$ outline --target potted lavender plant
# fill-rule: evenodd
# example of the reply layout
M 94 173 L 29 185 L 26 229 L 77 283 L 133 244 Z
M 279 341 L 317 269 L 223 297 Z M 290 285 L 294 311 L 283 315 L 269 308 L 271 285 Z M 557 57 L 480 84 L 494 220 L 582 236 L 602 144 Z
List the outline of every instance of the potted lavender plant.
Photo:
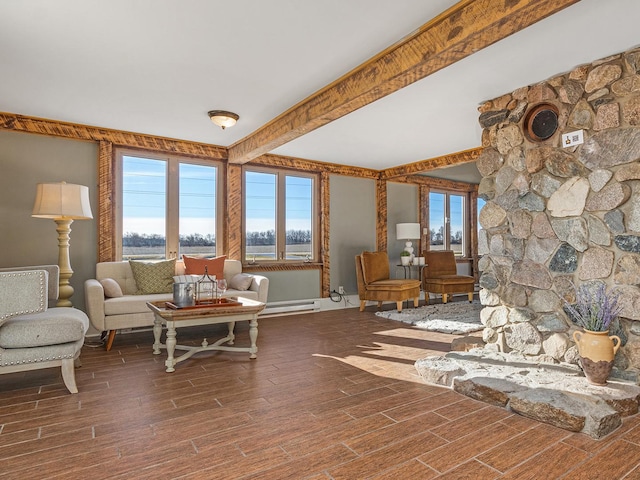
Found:
M 576 324 L 582 328 L 584 332 L 574 331 L 573 336 L 579 351 L 582 368 L 589 383 L 596 385 L 605 385 L 613 366 L 615 355 L 620 345 L 621 341 L 617 335 L 608 336 L 612 322 L 616 321 L 621 309 L 618 292 L 607 292 L 605 283 L 600 283 L 596 286 L 585 284 L 581 285 L 576 292 L 576 304 L 572 305 L 565 301 L 565 309 Z

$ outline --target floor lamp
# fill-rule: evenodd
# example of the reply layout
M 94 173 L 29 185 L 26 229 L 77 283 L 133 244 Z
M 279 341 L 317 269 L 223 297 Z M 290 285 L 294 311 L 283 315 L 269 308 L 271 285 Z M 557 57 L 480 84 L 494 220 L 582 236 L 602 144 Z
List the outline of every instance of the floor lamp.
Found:
M 57 225 L 59 254 L 58 263 L 60 271 L 59 278 L 59 295 L 57 303 L 57 307 L 71 307 L 72 303 L 69 299 L 73 294 L 74 290 L 69 281 L 73 273 L 70 263 L 69 250 L 69 243 L 71 230 L 70 225 L 75 219 L 92 219 L 89 197 L 88 187 L 80 185 L 62 183 L 43 183 L 37 184 L 36 197 L 32 213 L 32 217 L 53 219 Z

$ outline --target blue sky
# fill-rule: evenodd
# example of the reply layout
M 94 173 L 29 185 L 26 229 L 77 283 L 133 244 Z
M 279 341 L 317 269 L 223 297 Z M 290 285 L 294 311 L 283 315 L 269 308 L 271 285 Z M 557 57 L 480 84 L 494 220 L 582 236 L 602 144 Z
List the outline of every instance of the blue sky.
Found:
M 123 233 L 132 233 L 149 234 L 153 233 L 165 235 L 166 188 L 166 162 L 123 156 Z
M 165 235 L 166 199 L 167 195 L 167 162 L 159 160 L 124 156 L 123 201 L 123 233 L 156 234 Z M 217 170 L 213 168 L 201 165 L 180 163 L 179 167 L 180 177 L 180 234 L 199 233 L 203 235 L 215 233 L 215 213 Z
M 276 189 L 277 175 L 269 173 L 247 171 L 246 176 L 246 226 L 246 231 L 260 231 L 275 230 Z M 312 212 L 312 182 L 309 178 L 287 175 L 285 180 L 286 202 L 286 225 L 285 230 L 311 230 Z
M 125 173 L 123 183 L 124 198 L 123 233 L 165 234 L 166 190 L 166 161 L 127 156 L 123 156 L 124 169 Z M 180 234 L 200 233 L 204 235 L 215 232 L 215 206 L 216 168 L 196 164 L 180 163 Z M 276 175 L 260 172 L 247 172 L 247 231 L 274 230 L 275 226 Z M 287 219 L 286 230 L 310 230 L 312 218 L 312 182 L 308 178 L 289 175 L 285 178 L 287 195 L 286 212 Z
M 125 170 L 124 183 L 125 201 L 123 219 L 123 232 L 150 233 L 165 235 L 166 186 L 166 162 L 158 160 L 124 156 Z M 204 235 L 215 232 L 215 221 L 217 169 L 197 164 L 180 163 L 180 234 L 199 233 Z M 248 171 L 246 177 L 247 231 L 262 231 L 275 229 L 276 188 L 277 178 L 276 174 Z M 286 230 L 310 230 L 312 218 L 312 183 L 309 178 L 286 175 L 287 221 Z M 430 196 L 430 229 L 442 224 L 444 213 L 444 194 L 432 192 Z M 462 219 L 463 197 L 451 194 L 451 233 L 463 228 Z M 479 200 L 479 210 L 485 201 Z
M 436 234 L 440 226 L 444 225 L 444 211 L 446 194 L 437 192 L 431 192 L 429 196 L 429 206 L 430 230 L 435 229 Z M 463 215 L 464 211 L 464 196 L 449 194 L 450 201 L 450 230 L 453 235 L 457 231 L 462 231 L 464 219 Z

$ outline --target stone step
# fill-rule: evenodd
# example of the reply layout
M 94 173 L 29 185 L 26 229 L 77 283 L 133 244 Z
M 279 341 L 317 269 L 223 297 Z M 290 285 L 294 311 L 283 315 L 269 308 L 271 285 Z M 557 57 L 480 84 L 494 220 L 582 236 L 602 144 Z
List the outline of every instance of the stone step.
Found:
M 513 393 L 510 397 L 508 406 L 511 410 L 524 416 L 571 431 L 584 433 L 596 439 L 602 438 L 622 425 L 621 414 L 615 410 L 606 403 L 594 396 L 578 395 L 565 393 L 560 391 L 540 388 Z
M 576 366 L 532 362 L 523 356 L 478 350 L 467 352 L 452 352 L 443 356 L 430 357 L 416 361 L 416 369 L 425 382 L 449 387 L 462 394 L 487 403 L 507 408 L 521 415 L 571 431 L 584 433 L 596 439 L 606 436 L 622 424 L 622 417 L 637 414 L 640 400 L 640 389 L 637 385 L 619 381 L 609 381 L 606 386 L 596 386 L 589 384 Z

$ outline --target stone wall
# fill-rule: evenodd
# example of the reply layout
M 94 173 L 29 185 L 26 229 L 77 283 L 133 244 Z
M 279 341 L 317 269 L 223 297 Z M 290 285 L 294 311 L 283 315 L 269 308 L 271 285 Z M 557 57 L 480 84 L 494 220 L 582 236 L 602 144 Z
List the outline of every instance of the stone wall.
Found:
M 576 362 L 577 352 L 571 336 L 576 327 L 563 311 L 564 300 L 575 301 L 574 287 L 586 282 L 601 282 L 620 291 L 623 308 L 618 330 L 624 345 L 615 359 L 618 370 L 640 371 L 640 192 L 640 48 L 585 65 L 536 85 L 522 88 L 486 103 L 479 108 L 484 150 L 476 164 L 483 177 L 478 194 L 487 201 L 479 216 L 479 262 L 484 340 L 495 348 L 505 351 L 515 351 L 550 361 Z M 550 104 L 558 112 L 558 130 L 545 141 L 533 141 L 524 130 L 527 112 L 542 103 Z M 583 130 L 584 144 L 563 149 L 562 134 Z

